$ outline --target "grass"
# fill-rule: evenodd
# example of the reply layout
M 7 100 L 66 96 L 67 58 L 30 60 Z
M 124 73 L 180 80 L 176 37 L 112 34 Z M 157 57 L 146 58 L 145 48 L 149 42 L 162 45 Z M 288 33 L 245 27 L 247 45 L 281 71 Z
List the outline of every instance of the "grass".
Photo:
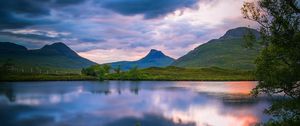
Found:
M 166 81 L 232 81 L 251 80 L 255 80 L 255 79 L 251 71 L 242 71 L 226 69 L 216 68 L 218 67 L 204 68 L 195 68 L 191 69 L 189 68 L 169 67 L 163 68 L 154 67 L 150 68 L 132 71 L 117 73 L 112 73 L 104 75 L 104 80 L 133 80 Z M 84 75 L 76 73 L 72 73 L 66 74 L 63 72 L 59 74 L 50 74 L 28 73 L 12 73 L 5 75 L 0 76 L 0 81 L 57 81 L 80 80 L 96 80 L 99 78 L 97 77 Z
M 250 71 L 242 71 L 225 69 L 217 68 L 218 67 L 204 68 L 192 69 L 184 68 L 172 67 L 162 68 L 158 68 L 152 67 L 154 68 L 149 68 L 136 71 L 138 72 L 136 73 L 126 72 L 110 74 L 106 75 L 105 79 L 110 80 L 153 80 L 180 81 L 231 81 L 250 80 L 255 80 L 255 79 L 252 72 Z M 133 74 L 137 75 L 138 76 L 133 76 Z
M 218 67 L 230 69 L 245 70 L 251 70 L 255 68 L 255 66 L 254 62 L 256 58 L 259 53 L 259 50 L 254 50 L 259 48 L 259 44 L 255 44 L 253 49 L 248 49 L 244 47 L 243 48 L 244 39 L 242 38 L 232 38 L 230 39 L 218 39 L 212 40 L 206 43 L 201 45 L 190 52 L 184 56 L 180 58 L 173 63 L 174 66 L 180 67 L 191 68 L 212 67 Z
M 96 77 L 88 76 L 77 74 L 22 74 L 18 73 L 20 74 L 13 74 L 5 75 L 0 77 L 0 81 L 65 81 L 82 80 L 97 80 L 97 78 Z
M 17 65 L 11 65 L 7 70 L 3 69 L 0 69 L 0 81 L 50 81 L 69 80 L 96 80 L 96 78 L 91 76 L 89 76 L 81 75 L 81 70 L 79 69 L 64 68 L 50 67 L 44 66 L 42 67 L 38 66 L 34 66 L 33 68 L 33 65 L 29 66 L 25 65 L 21 65 L 15 66 Z

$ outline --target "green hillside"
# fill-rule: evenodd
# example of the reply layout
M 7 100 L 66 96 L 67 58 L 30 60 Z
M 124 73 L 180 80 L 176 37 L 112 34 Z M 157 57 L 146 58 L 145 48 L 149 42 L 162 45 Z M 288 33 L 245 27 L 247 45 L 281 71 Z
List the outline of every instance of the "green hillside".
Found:
M 244 42 L 243 36 L 249 31 L 254 34 L 259 39 L 259 33 L 255 30 L 242 27 L 240 28 L 232 29 L 226 32 L 226 34 L 219 39 L 215 39 L 208 42 L 199 46 L 185 55 L 181 57 L 172 64 L 173 66 L 193 68 L 206 67 L 217 67 L 231 69 L 237 69 L 250 70 L 255 68 L 254 62 L 259 52 L 256 47 L 252 49 L 248 49 L 243 46 Z M 257 44 L 253 46 L 258 46 Z
M 28 70 L 29 69 L 81 69 L 81 68 L 96 64 L 96 63 L 93 62 L 87 59 L 80 57 L 76 52 L 72 50 L 64 44 L 62 43 L 55 43 L 51 45 L 47 45 L 40 49 L 33 50 L 29 50 L 23 46 L 18 45 L 13 43 L 5 42 L 0 42 L 0 65 L 1 65 L 8 62 L 14 64 L 16 67 Z
M 255 79 L 252 72 L 250 71 L 244 71 L 236 70 L 224 69 L 215 67 L 207 68 L 196 68 L 192 69 L 186 68 L 182 68 L 170 66 L 170 67 L 161 68 L 155 67 L 144 69 L 132 71 L 132 70 L 127 72 L 115 73 L 109 74 L 105 76 L 105 79 L 112 80 L 158 80 L 179 81 L 222 81 L 227 80 L 225 81 L 233 80 L 231 81 L 244 80 L 255 80 Z

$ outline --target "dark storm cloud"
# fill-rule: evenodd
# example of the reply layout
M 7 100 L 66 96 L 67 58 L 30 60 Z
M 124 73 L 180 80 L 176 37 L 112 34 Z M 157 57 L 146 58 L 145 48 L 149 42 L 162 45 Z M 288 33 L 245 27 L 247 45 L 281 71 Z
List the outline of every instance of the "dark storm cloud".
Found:
M 61 7 L 69 5 L 78 4 L 83 2 L 86 0 L 54 0 L 56 1 L 50 0 L 1 0 L 0 3 L 0 29 L 11 28 L 20 28 L 33 25 L 45 24 L 54 23 L 53 21 L 42 20 L 40 19 L 45 17 L 50 16 L 51 9 L 52 9 L 56 7 Z
M 38 2 L 42 0 L 1 0 L 0 3 L 0 12 L 4 13 L 17 14 L 24 14 L 28 16 L 35 16 L 48 15 L 50 14 L 50 10 L 49 9 L 45 7 L 44 3 L 48 1 L 40 2 Z
M 51 9 L 56 11 L 60 9 L 58 8 L 65 7 L 71 5 L 81 5 L 85 2 L 90 0 L 2 0 L 0 2 L 0 29 L 24 28 L 25 27 L 35 25 L 59 23 L 62 20 L 53 21 L 49 21 L 51 17 Z M 125 15 L 134 15 L 139 14 L 144 15 L 144 17 L 148 19 L 150 18 L 154 18 L 165 15 L 178 9 L 188 7 L 192 7 L 199 0 L 161 0 L 157 1 L 149 0 L 91 0 L 99 4 L 104 8 Z M 70 12 L 63 12 L 63 14 L 73 14 L 74 10 L 72 8 Z
M 50 37 L 45 35 L 31 34 L 18 34 L 7 32 L 0 32 L 0 36 L 4 36 L 2 35 L 13 37 L 19 38 L 30 39 L 35 40 L 46 41 L 44 40 L 51 41 L 56 41 L 60 40 L 60 37 L 62 36 L 56 37 Z
M 102 1 L 97 1 L 102 7 L 113 11 L 121 14 L 130 16 L 131 15 L 135 15 L 140 14 L 144 15 L 144 18 L 147 19 L 155 18 L 166 15 L 167 14 L 173 12 L 178 9 L 183 8 L 188 8 L 192 7 L 199 1 L 197 0 L 155 0 L 157 1 L 149 0 L 100 0 Z
M 4 12 L 1 12 L 1 9 L 0 11 L 0 29 L 7 29 L 22 28 L 28 26 L 35 25 L 52 24 L 58 23 L 60 21 L 57 21 L 49 19 L 37 18 L 28 18 L 17 16 L 13 14 Z
M 0 16 L 1 14 L 0 21 L 0 29 L 7 28 L 19 28 L 24 27 L 29 25 L 33 25 L 32 24 L 31 22 L 24 19 L 18 18 L 9 13 L 5 12 L 3 12 L 0 8 Z
M 54 2 L 58 5 L 70 5 L 83 3 L 83 2 L 87 0 L 57 0 Z
M 21 0 L 1 0 L 0 3 L 0 28 L 14 28 L 23 27 L 31 25 L 35 24 L 34 23 L 22 17 L 26 16 L 33 17 L 44 15 L 49 15 L 49 10 L 38 4 L 33 1 Z M 17 16 L 17 15 L 21 15 L 22 16 Z

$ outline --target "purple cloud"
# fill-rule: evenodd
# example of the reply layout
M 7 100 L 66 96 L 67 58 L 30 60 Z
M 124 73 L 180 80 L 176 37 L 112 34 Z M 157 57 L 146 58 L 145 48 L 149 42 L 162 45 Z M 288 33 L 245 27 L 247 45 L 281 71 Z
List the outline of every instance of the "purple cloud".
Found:
M 26 0 L 24 4 L 28 7 L 18 7 L 20 3 L 12 3 L 5 1 L 0 1 L 0 41 L 9 41 L 24 45 L 30 48 L 37 48 L 47 44 L 60 41 L 65 43 L 80 54 L 85 57 L 100 63 L 122 60 L 133 60 L 138 59 L 145 55 L 151 49 L 158 49 L 171 56 L 177 58 L 183 55 L 194 48 L 206 42 L 211 39 L 218 38 L 225 33 L 227 29 L 243 26 L 256 26 L 253 22 L 249 22 L 243 19 L 240 11 L 243 1 L 230 0 L 226 1 L 222 0 L 162 0 L 158 1 L 148 0 L 77 0 Z M 20 0 L 11 0 L 15 2 Z

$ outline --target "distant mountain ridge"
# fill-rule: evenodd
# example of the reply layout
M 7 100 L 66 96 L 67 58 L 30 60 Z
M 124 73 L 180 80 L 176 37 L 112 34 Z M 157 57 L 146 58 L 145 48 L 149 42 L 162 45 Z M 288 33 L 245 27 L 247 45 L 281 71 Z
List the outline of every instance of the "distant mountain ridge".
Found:
M 244 36 L 245 35 L 250 32 L 251 33 L 257 38 L 255 39 L 259 39 L 260 38 L 260 34 L 257 30 L 245 27 L 240 27 L 232 29 L 231 29 L 226 32 L 222 37 L 219 38 L 222 39 L 228 39 L 239 38 L 243 38 Z
M 175 59 L 171 58 L 172 57 L 167 56 L 162 52 L 158 50 L 152 49 L 151 49 L 149 53 L 144 57 L 136 61 L 122 61 L 118 62 L 108 63 L 106 63 L 110 65 L 114 68 L 118 68 L 116 67 L 120 66 L 122 70 L 128 70 L 134 67 L 142 68 L 157 67 L 165 67 L 171 65 Z
M 10 59 L 14 64 L 18 65 L 47 67 L 68 68 L 72 68 L 77 69 L 90 66 L 91 65 L 95 65 L 96 63 L 84 58 L 80 56 L 74 51 L 66 45 L 65 44 L 60 42 L 51 44 L 52 45 L 46 45 L 43 47 L 39 49 L 29 50 L 25 47 L 14 43 L 6 42 L 0 42 L 0 65 Z
M 258 39 L 260 38 L 260 34 L 257 30 L 244 27 L 238 27 L 240 28 L 231 29 L 226 32 L 223 36 L 218 39 L 214 39 L 207 42 L 197 47 L 185 55 L 177 59 L 172 65 L 179 67 L 197 68 L 206 67 L 218 67 L 222 68 L 235 69 L 252 70 L 255 68 L 254 61 L 258 54 L 260 50 L 251 49 L 247 49 L 243 47 L 244 35 L 250 32 Z M 259 44 L 255 44 L 255 49 L 259 48 Z
M 27 51 L 27 48 L 23 46 L 8 42 L 0 42 L 0 53 L 10 53 L 19 52 L 23 52 Z
M 79 57 L 79 55 L 63 43 L 59 42 L 60 43 L 55 43 L 50 45 L 46 45 L 40 49 L 36 51 L 38 51 L 38 53 L 46 55 L 63 55 L 69 57 Z
M 254 61 L 258 54 L 259 50 L 249 49 L 243 48 L 244 35 L 249 32 L 253 33 L 258 40 L 261 37 L 258 31 L 245 27 L 238 27 L 240 28 L 231 29 L 226 32 L 223 36 L 218 39 L 214 39 L 207 42 L 199 46 L 185 55 L 181 57 L 176 60 L 166 55 L 162 52 L 158 50 L 152 49 L 150 51 L 146 56 L 138 60 L 134 61 L 121 61 L 119 62 L 105 63 L 110 65 L 114 68 L 120 66 L 122 70 L 128 70 L 136 66 L 139 68 L 160 67 L 172 66 L 192 68 L 211 67 L 218 67 L 223 68 L 236 69 L 251 70 L 255 68 Z M 67 68 L 77 69 L 97 64 L 97 63 L 91 61 L 80 56 L 66 45 L 60 42 L 45 46 L 39 49 L 29 50 L 25 47 L 20 45 L 8 42 L 0 42 L 0 65 L 7 61 L 9 59 L 13 61 L 13 63 L 18 65 L 33 66 L 37 67 L 42 66 L 50 67 Z M 255 43 L 254 48 L 259 49 L 259 45 Z

